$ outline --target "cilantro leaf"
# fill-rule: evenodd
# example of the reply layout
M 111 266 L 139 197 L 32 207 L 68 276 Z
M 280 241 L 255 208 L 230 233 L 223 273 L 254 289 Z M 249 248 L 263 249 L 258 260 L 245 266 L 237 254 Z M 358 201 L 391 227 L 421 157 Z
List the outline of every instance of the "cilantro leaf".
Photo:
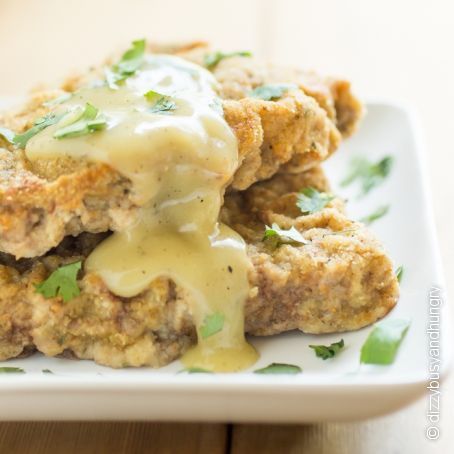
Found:
M 321 358 L 324 360 L 331 358 L 335 356 L 343 349 L 344 345 L 344 340 L 342 339 L 338 342 L 332 343 L 328 346 L 320 345 L 309 345 L 310 348 L 314 349 L 316 356 Z
M 265 225 L 265 231 L 264 235 L 263 240 L 275 248 L 283 244 L 292 244 L 296 243 L 303 244 L 307 244 L 310 242 L 305 239 L 301 233 L 293 226 L 289 230 L 282 229 L 274 222 L 271 227 Z
M 176 106 L 175 102 L 171 101 L 170 98 L 166 97 L 162 97 L 161 99 L 156 102 L 154 106 L 153 106 L 148 110 L 152 113 L 167 113 L 171 111 L 175 110 Z
M 371 224 L 382 217 L 388 213 L 390 206 L 388 205 L 385 205 L 378 207 L 374 212 L 360 219 L 360 222 L 362 222 L 366 224 L 366 225 L 370 225 Z
M 219 115 L 223 116 L 224 115 L 224 111 L 222 103 L 220 99 L 218 98 L 214 98 L 212 102 L 209 105 L 212 109 L 216 111 Z
M 398 349 L 410 326 L 410 321 L 402 319 L 389 319 L 375 325 L 361 349 L 360 362 L 367 364 L 375 364 L 388 365 L 394 362 Z
M 212 70 L 224 59 L 233 57 L 237 56 L 246 57 L 251 57 L 252 53 L 248 51 L 239 51 L 226 53 L 218 51 L 204 55 L 204 64 L 208 69 Z
M 249 93 L 252 98 L 256 98 L 261 99 L 267 101 L 273 101 L 281 98 L 284 94 L 290 90 L 299 88 L 293 84 L 266 84 L 268 85 L 263 85 L 256 88 Z
M 65 93 L 55 98 L 50 100 L 43 103 L 43 106 L 48 107 L 52 107 L 56 105 L 58 105 L 68 100 L 72 97 L 72 93 Z
M 126 74 L 130 75 L 139 69 L 142 64 L 145 51 L 146 44 L 145 39 L 140 40 L 136 40 L 132 42 L 132 47 L 125 52 L 122 56 L 121 60 L 118 64 L 113 67 L 118 72 L 122 74 Z
M 266 367 L 259 369 L 255 370 L 254 373 L 259 374 L 298 374 L 302 372 L 302 369 L 298 366 L 289 364 L 279 363 L 272 363 Z
M 128 77 L 127 75 L 123 75 L 113 71 L 113 70 L 106 68 L 104 71 L 105 76 L 108 87 L 113 90 L 117 90 L 119 88 L 117 84 L 123 81 Z
M 359 229 L 355 228 L 351 228 L 353 229 L 347 229 L 338 231 L 334 231 L 323 234 L 323 237 L 337 235 L 345 235 L 356 232 Z
M 46 128 L 58 122 L 62 118 L 63 114 L 58 115 L 54 113 L 51 113 L 41 118 L 39 118 L 34 122 L 34 126 L 29 129 L 23 133 L 15 135 L 13 139 L 13 143 L 19 147 L 24 148 L 29 140 L 34 136 Z
M 11 130 L 5 127 L 0 126 L 0 136 L 4 138 L 7 141 L 12 144 L 14 143 L 13 140 L 14 142 L 15 133 Z
M 203 324 L 200 328 L 200 334 L 204 339 L 209 337 L 219 332 L 223 329 L 225 318 L 224 313 L 216 312 L 212 314 L 205 317 Z
M 43 369 L 42 372 L 44 374 L 55 374 L 49 369 Z
M 75 117 L 72 123 L 63 127 L 58 129 L 54 134 L 54 138 L 58 139 L 71 138 L 80 136 L 104 129 L 106 128 L 107 122 L 104 116 L 99 113 L 98 109 L 89 103 L 86 103 L 85 109 L 80 111 L 79 115 Z
M 154 113 L 167 113 L 171 111 L 175 110 L 176 106 L 175 102 L 171 98 L 170 96 L 163 95 L 153 90 L 151 90 L 144 94 L 144 95 L 147 100 L 153 104 L 149 109 L 149 112 Z
M 404 269 L 402 265 L 396 269 L 395 274 L 398 281 L 400 283 L 404 273 Z
M 190 367 L 188 368 L 183 369 L 177 373 L 186 373 L 190 374 L 197 373 L 214 373 L 210 371 L 202 368 L 196 367 Z
M 36 292 L 41 294 L 46 298 L 52 298 L 57 296 L 61 296 L 64 302 L 67 302 L 81 293 L 77 283 L 77 276 L 78 272 L 81 268 L 82 262 L 78 261 L 67 265 L 62 266 L 57 269 L 44 281 L 36 285 Z
M 25 373 L 25 372 L 22 368 L 16 367 L 0 367 L 0 373 Z
M 119 62 L 112 67 L 112 69 L 106 69 L 105 72 L 106 78 L 108 85 L 111 89 L 118 89 L 118 83 L 123 81 L 134 74 L 141 66 L 144 59 L 146 43 L 144 39 L 140 40 L 132 41 L 132 47 L 123 54 Z
M 341 182 L 341 186 L 349 186 L 353 181 L 358 180 L 361 186 L 361 196 L 366 194 L 375 187 L 383 182 L 390 173 L 394 159 L 390 156 L 386 156 L 374 164 L 363 158 L 356 158 L 352 160 L 350 174 Z
M 297 196 L 297 206 L 299 207 L 303 214 L 312 214 L 319 211 L 325 207 L 330 201 L 334 199 L 334 195 L 323 192 L 321 192 L 311 187 L 307 187 L 309 188 L 302 189 Z

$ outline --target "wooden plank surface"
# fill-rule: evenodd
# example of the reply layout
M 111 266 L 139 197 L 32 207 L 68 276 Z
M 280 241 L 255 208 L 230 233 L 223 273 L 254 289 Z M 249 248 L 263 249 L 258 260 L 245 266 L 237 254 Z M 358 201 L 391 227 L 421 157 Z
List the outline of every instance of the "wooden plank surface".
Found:
M 49 423 L 0 423 L 0 453 L 9 454 L 131 454 L 139 453 L 162 454 L 222 454 L 227 451 L 227 425 L 201 424 L 117 423 Z
M 454 380 L 451 376 L 449 385 L 445 383 L 442 390 L 442 421 L 440 425 L 441 433 L 440 439 L 433 441 L 426 438 L 427 421 L 426 416 L 427 399 L 423 399 L 411 406 L 394 414 L 367 421 L 346 423 L 331 423 L 300 425 L 236 425 L 233 430 L 231 443 L 232 449 L 231 454 L 247 454 L 251 453 L 270 454 L 278 453 L 293 454 L 447 454 L 452 452 L 453 440 L 452 427 L 454 419 Z

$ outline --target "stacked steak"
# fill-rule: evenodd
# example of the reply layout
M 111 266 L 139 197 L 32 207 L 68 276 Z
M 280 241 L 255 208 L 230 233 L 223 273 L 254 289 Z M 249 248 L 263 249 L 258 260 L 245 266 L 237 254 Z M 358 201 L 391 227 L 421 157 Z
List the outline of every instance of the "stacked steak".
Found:
M 255 335 L 270 335 L 294 329 L 309 333 L 328 333 L 354 330 L 372 323 L 387 314 L 398 301 L 398 285 L 391 262 L 380 244 L 364 225 L 347 218 L 342 199 L 333 198 L 319 211 L 304 214 L 296 203 L 302 188 L 311 188 L 327 194 L 330 190 L 320 164 L 334 152 L 343 138 L 354 132 L 361 116 L 361 105 L 351 92 L 347 81 L 318 77 L 312 73 L 267 65 L 249 57 L 234 56 L 222 60 L 211 69 L 218 82 L 225 118 L 238 139 L 240 164 L 225 194 L 221 220 L 244 237 L 252 266 L 249 273 L 250 293 L 245 308 L 246 332 Z M 114 367 L 162 366 L 181 356 L 197 340 L 191 313 L 188 292 L 164 276 L 153 281 L 147 290 L 131 298 L 119 297 L 110 292 L 99 276 L 81 270 L 78 275 L 79 295 L 66 302 L 59 296 L 47 298 L 35 287 L 62 265 L 85 259 L 95 247 L 113 231 L 120 231 L 134 222 L 140 208 L 136 203 L 131 181 L 106 164 L 68 159 L 30 162 L 21 150 L 0 138 L 0 361 L 38 350 L 48 356 L 69 355 Z M 60 89 L 36 93 L 21 111 L 4 115 L 0 123 L 17 133 L 30 129 L 36 119 L 49 111 L 47 102 L 66 92 L 72 92 L 100 75 L 95 68 L 86 74 L 68 79 Z M 304 236 L 305 243 L 286 242 L 278 245 L 264 241 L 265 227 L 275 224 L 282 229 L 294 228 Z M 197 43 L 189 46 L 152 49 L 172 53 L 200 64 L 209 50 L 204 44 Z M 291 88 L 278 99 L 259 99 L 249 94 L 257 88 L 269 84 L 288 84 Z

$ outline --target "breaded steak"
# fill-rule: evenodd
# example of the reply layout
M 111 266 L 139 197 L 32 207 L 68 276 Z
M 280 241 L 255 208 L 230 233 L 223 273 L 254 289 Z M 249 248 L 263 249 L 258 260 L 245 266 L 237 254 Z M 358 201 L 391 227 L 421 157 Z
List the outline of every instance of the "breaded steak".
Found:
M 253 265 L 249 273 L 251 288 L 245 308 L 246 332 L 257 335 L 266 335 L 296 329 L 309 333 L 327 333 L 354 330 L 372 323 L 387 314 L 396 304 L 399 291 L 392 264 L 378 242 L 363 224 L 348 220 L 343 211 L 343 202 L 336 198 L 318 213 L 302 215 L 295 203 L 297 190 L 310 186 L 324 191 L 329 188 L 320 167 L 307 172 L 295 175 L 278 174 L 268 181 L 255 184 L 246 191 L 230 193 L 226 196 L 220 219 L 241 234 L 247 243 L 247 253 Z M 57 266 L 83 259 L 107 234 L 82 234 L 76 238 L 68 238 L 42 258 L 16 260 L 10 255 L 2 254 L 0 261 L 0 359 L 8 359 L 35 348 L 49 356 L 68 354 L 112 367 L 143 366 L 159 367 L 177 358 L 196 342 L 195 328 L 191 316 L 188 292 L 167 278 L 155 279 L 147 290 L 131 298 L 123 298 L 113 295 L 98 276 L 81 272 L 79 277 L 80 295 L 65 304 L 60 297 L 46 299 L 35 291 L 35 285 L 43 281 Z M 289 244 L 273 247 L 263 241 L 265 224 L 277 223 L 281 228 L 296 227 L 309 243 L 300 245 Z
M 342 80 L 324 79 L 295 70 L 265 65 L 249 57 L 234 57 L 222 61 L 212 70 L 219 83 L 225 118 L 237 137 L 240 163 L 228 191 L 246 189 L 255 182 L 267 179 L 280 170 L 294 173 L 309 169 L 329 157 L 338 146 L 342 135 L 349 135 L 355 128 L 361 115 L 361 104 L 352 94 L 348 83 Z M 18 258 L 40 256 L 59 244 L 65 236 L 124 229 L 133 219 L 138 206 L 131 182 L 104 164 L 68 159 L 29 161 L 22 150 L 16 150 L 0 137 L 0 249 Z M 49 112 L 49 107 L 42 106 L 44 101 L 58 97 L 62 90 L 36 93 L 24 110 L 2 117 L 0 123 L 19 133 L 30 128 L 35 120 Z M 278 100 L 262 100 L 250 96 L 251 90 L 259 86 L 277 82 L 295 84 L 295 88 L 288 91 Z M 200 63 L 209 49 L 200 44 L 171 50 L 177 55 Z M 62 87 L 66 90 L 72 91 L 99 76 L 99 70 L 95 69 L 87 74 L 69 79 Z

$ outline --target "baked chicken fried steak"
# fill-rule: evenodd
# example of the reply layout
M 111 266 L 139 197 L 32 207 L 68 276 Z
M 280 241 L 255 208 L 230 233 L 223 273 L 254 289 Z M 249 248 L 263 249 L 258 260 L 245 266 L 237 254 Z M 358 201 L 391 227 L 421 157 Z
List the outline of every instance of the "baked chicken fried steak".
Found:
M 332 195 L 320 165 L 356 127 L 362 111 L 347 82 L 262 63 L 246 52 L 225 54 L 211 51 L 205 44 L 156 48 L 135 40 L 129 50 L 103 65 L 66 81 L 60 89 L 36 93 L 24 109 L 4 116 L 0 124 L 0 360 L 12 358 L 37 350 L 49 356 L 70 356 L 113 367 L 160 367 L 180 358 L 185 367 L 219 372 L 244 370 L 254 364 L 259 356 L 244 334 L 269 335 L 297 329 L 307 333 L 330 333 L 357 330 L 385 316 L 398 301 L 398 285 L 391 262 L 378 242 L 362 223 L 349 220 L 344 211 L 344 201 Z
M 269 335 L 295 329 L 314 334 L 356 330 L 372 323 L 386 315 L 396 304 L 399 291 L 392 265 L 380 244 L 363 224 L 349 220 L 345 215 L 343 201 L 335 198 L 317 213 L 303 215 L 296 205 L 299 189 L 306 187 L 328 192 L 328 185 L 321 168 L 316 168 L 298 175 L 280 174 L 265 182 L 256 184 L 247 190 L 227 195 L 220 218 L 243 236 L 247 244 L 247 254 L 253 264 L 248 275 L 250 290 L 245 306 L 245 330 L 252 335 Z M 93 360 L 110 367 L 145 366 L 160 367 L 178 358 L 196 342 L 196 331 L 190 308 L 191 295 L 183 288 L 165 277 L 156 279 L 139 295 L 129 298 L 116 297 L 96 274 L 82 272 L 79 277 L 80 295 L 67 302 L 58 297 L 47 299 L 35 291 L 35 285 L 43 281 L 56 269 L 62 265 L 85 259 L 107 234 L 84 234 L 74 238 L 68 237 L 57 247 L 42 258 L 17 260 L 6 254 L 1 255 L 0 276 L 0 359 L 7 359 L 36 349 L 49 356 L 61 355 Z M 307 240 L 307 244 L 292 243 L 276 245 L 263 240 L 265 226 L 277 224 L 284 229 L 295 228 Z
M 355 129 L 362 112 L 361 104 L 351 92 L 349 84 L 344 80 L 326 79 L 296 70 L 266 65 L 251 57 L 233 57 L 224 59 L 211 69 L 217 80 L 225 119 L 235 134 L 238 143 L 239 165 L 227 190 L 244 190 L 255 182 L 269 178 L 280 170 L 294 173 L 309 169 L 329 157 L 339 145 L 342 135 L 347 136 Z M 65 236 L 88 232 L 96 233 L 108 230 L 118 231 L 133 221 L 140 206 L 130 179 L 104 163 L 90 161 L 81 156 L 76 159 L 43 156 L 38 160 L 31 161 L 23 151 L 2 140 L 0 135 L 0 249 L 19 258 L 39 256 L 56 246 Z M 18 133 L 30 130 L 37 118 L 48 116 L 56 106 L 45 105 L 100 79 L 103 72 L 95 69 L 89 73 L 69 79 L 63 84 L 64 90 L 52 90 L 35 93 L 25 109 L 0 118 L 0 124 Z M 156 49 L 173 52 L 180 57 L 203 64 L 203 57 L 209 55 L 210 49 L 201 43 L 179 48 Z M 275 99 L 261 99 L 253 93 L 257 88 L 275 86 L 286 86 Z

